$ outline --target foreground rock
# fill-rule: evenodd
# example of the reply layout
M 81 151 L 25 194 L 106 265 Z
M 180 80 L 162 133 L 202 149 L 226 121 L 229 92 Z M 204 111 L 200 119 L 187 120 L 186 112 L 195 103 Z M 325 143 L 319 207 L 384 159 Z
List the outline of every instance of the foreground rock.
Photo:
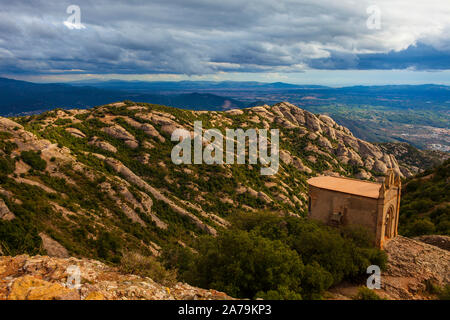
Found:
M 1 198 L 0 201 L 0 220 L 5 220 L 9 221 L 15 218 L 15 216 L 9 209 L 5 203 Z
M 386 243 L 385 247 L 385 251 L 388 257 L 388 265 L 387 270 L 381 273 L 381 289 L 375 290 L 376 294 L 385 299 L 394 300 L 423 300 L 436 299 L 436 295 L 429 291 L 427 286 L 432 285 L 440 287 L 450 284 L 450 252 L 433 245 L 428 244 L 414 239 L 399 236 Z M 344 283 L 330 289 L 331 299 L 352 299 L 356 296 L 359 287 L 365 285 L 365 282 L 358 285 L 346 283 Z
M 422 236 L 416 237 L 415 239 L 440 248 L 445 250 L 450 251 L 450 238 L 449 236 L 439 235 L 424 235 Z
M 387 243 L 385 249 L 388 256 L 388 270 L 382 278 L 382 288 L 391 297 L 395 299 L 422 299 L 427 298 L 427 294 L 426 289 L 427 283 L 432 283 L 438 286 L 442 287 L 450 283 L 450 252 L 429 244 L 419 241 L 399 236 Z
M 120 274 L 116 269 L 94 260 L 70 258 L 53 258 L 46 256 L 32 256 L 23 255 L 14 257 L 0 257 L 0 300 L 228 300 L 232 298 L 221 292 L 197 288 L 183 283 L 178 283 L 172 287 L 165 287 L 148 278 L 127 274 Z M 73 274 L 74 266 L 79 267 L 81 274 L 81 282 L 78 289 L 67 285 Z

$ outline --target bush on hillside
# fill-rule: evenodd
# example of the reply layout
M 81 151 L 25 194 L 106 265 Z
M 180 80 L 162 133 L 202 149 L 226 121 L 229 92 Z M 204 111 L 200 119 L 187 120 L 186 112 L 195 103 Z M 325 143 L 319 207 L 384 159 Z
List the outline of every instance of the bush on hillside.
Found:
M 21 154 L 21 158 L 26 164 L 30 165 L 32 169 L 39 171 L 45 170 L 46 166 L 46 162 L 40 157 L 40 153 L 38 152 L 33 151 L 29 150 L 31 151 L 22 151 Z
M 164 268 L 165 267 L 152 256 L 144 256 L 136 252 L 125 252 L 121 260 L 119 268 L 121 272 L 135 274 L 144 277 L 148 277 L 157 282 L 165 286 L 173 286 L 177 281 L 177 274 L 175 270 L 168 270 Z
M 366 287 L 359 287 L 357 295 L 353 298 L 356 300 L 382 300 L 382 298 L 372 289 L 370 289 Z
M 374 263 L 384 269 L 386 265 L 386 254 L 375 248 L 368 242 L 370 238 L 361 230 L 340 230 L 319 225 L 314 222 L 296 217 L 281 217 L 271 213 L 259 212 L 255 213 L 236 214 L 232 219 L 233 223 L 231 228 L 223 232 L 216 237 L 204 236 L 198 240 L 196 245 L 197 255 L 177 255 L 176 261 L 170 260 L 171 266 L 180 269 L 180 278 L 198 286 L 220 290 L 238 298 L 297 299 L 301 297 L 305 299 L 320 299 L 323 293 L 332 285 L 345 280 L 358 280 L 366 275 L 366 268 Z
M 253 298 L 257 293 L 275 290 L 279 287 L 284 287 L 291 291 L 298 293 L 301 291 L 301 280 L 303 276 L 304 266 L 299 256 L 279 240 L 270 240 L 254 233 L 250 233 L 240 230 L 232 230 L 221 233 L 216 239 L 206 236 L 199 241 L 199 254 L 189 279 L 198 286 L 224 291 L 233 296 L 240 298 Z

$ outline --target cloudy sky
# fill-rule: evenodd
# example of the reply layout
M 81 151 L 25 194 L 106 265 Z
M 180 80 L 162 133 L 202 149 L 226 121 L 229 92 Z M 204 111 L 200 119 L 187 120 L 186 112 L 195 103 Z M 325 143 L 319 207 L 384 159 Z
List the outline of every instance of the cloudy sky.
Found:
M 97 78 L 106 79 L 171 80 L 240 80 L 275 81 L 336 85 L 398 83 L 437 83 L 450 84 L 450 0 L 302 0 L 149 0 L 145 1 L 83 0 L 60 1 L 28 0 L 0 0 L 0 76 L 43 82 L 76 80 Z M 80 8 L 80 22 L 76 17 L 76 11 L 67 9 L 71 4 Z

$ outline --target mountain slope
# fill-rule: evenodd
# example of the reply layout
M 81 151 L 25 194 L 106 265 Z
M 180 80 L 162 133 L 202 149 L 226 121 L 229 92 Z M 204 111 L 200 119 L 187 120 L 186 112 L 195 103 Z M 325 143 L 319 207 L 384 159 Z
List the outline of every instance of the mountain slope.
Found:
M 2 183 L 0 191 L 3 220 L 0 227 L 2 233 L 1 248 L 5 254 L 32 253 L 45 252 L 40 247 L 42 233 L 56 240 L 72 254 L 118 262 L 122 246 L 130 247 L 147 254 L 158 254 L 167 243 L 180 241 L 189 244 L 194 234 L 213 233 L 227 227 L 226 217 L 236 211 L 265 209 L 302 216 L 306 211 L 306 179 L 313 175 L 324 173 L 375 179 L 390 167 L 401 174 L 395 157 L 382 152 L 378 147 L 353 137 L 347 129 L 336 124 L 331 118 L 324 116 L 317 117 L 288 103 L 224 112 L 198 112 L 145 104 L 136 104 L 129 102 L 100 107 L 89 110 L 58 110 L 38 115 L 10 119 L 0 118 Z M 174 143 L 169 140 L 172 131 L 181 126 L 191 130 L 194 119 L 202 120 L 204 127 L 280 128 L 280 169 L 275 176 L 262 176 L 259 172 L 259 165 L 174 165 L 170 156 Z
M 416 176 L 405 184 L 403 188 L 400 210 L 400 220 L 399 224 L 401 233 L 407 236 L 417 236 L 431 234 L 435 234 L 450 235 L 450 160 L 447 159 L 444 163 L 432 169 L 430 169 Z
M 115 261 L 119 259 L 121 242 L 147 254 L 159 252 L 169 239 L 190 243 L 193 234 L 214 233 L 227 226 L 226 217 L 236 211 L 262 209 L 301 215 L 306 212 L 306 178 L 321 173 L 336 174 L 374 179 L 391 167 L 401 175 L 400 169 L 394 156 L 384 153 L 376 146 L 353 137 L 347 129 L 336 124 L 330 117 L 322 116 L 318 117 L 287 103 L 225 112 L 197 112 L 146 104 L 120 103 L 87 110 L 58 110 L 38 115 L 11 119 L 0 118 L 2 183 L 0 196 L 4 221 L 15 215 L 11 222 L 3 222 L 0 230 L 10 236 L 1 237 L 3 251 L 12 254 L 25 252 L 38 253 L 41 241 L 38 233 L 43 233 L 58 241 L 72 254 Z M 194 119 L 202 120 L 204 127 L 280 128 L 281 132 L 280 170 L 274 176 L 259 175 L 259 165 L 176 165 L 171 162 L 170 154 L 174 143 L 169 140 L 172 131 L 181 126 L 191 130 Z M 25 229 L 27 236 L 23 239 L 21 234 Z
M 406 143 L 378 143 L 378 145 L 384 152 L 395 155 L 395 156 L 399 163 L 401 170 L 405 176 L 411 176 L 420 173 L 426 169 L 430 169 L 441 164 L 444 161 L 450 158 L 450 154 L 445 152 L 432 150 L 420 150 Z
M 126 101 L 89 109 L 55 110 L 38 115 L 0 119 L 0 254 L 12 256 L 25 253 L 32 255 L 43 254 L 65 258 L 71 256 L 101 260 L 109 264 L 122 265 L 128 252 L 157 257 L 170 268 L 176 267 L 189 283 L 205 288 L 220 289 L 235 297 L 253 298 L 261 295 L 265 297 L 318 298 L 331 284 L 357 276 L 373 259 L 382 262 L 382 253 L 360 244 L 367 240 L 315 225 L 302 218 L 307 212 L 307 178 L 320 174 L 339 175 L 375 180 L 382 178 L 390 167 L 402 177 L 404 172 L 394 156 L 377 146 L 354 137 L 348 129 L 337 124 L 328 116 L 312 114 L 287 102 L 222 112 L 195 111 Z M 172 148 L 178 143 L 170 141 L 172 132 L 178 128 L 193 130 L 194 121 L 202 121 L 203 129 L 216 128 L 224 133 L 226 128 L 280 129 L 280 166 L 275 175 L 260 175 L 261 164 L 210 165 L 174 164 L 171 159 Z M 209 266 L 218 270 L 226 269 L 227 255 L 219 266 L 207 256 L 216 247 L 216 239 L 218 244 L 226 246 L 230 253 L 239 255 L 243 244 L 261 250 L 266 260 L 258 262 L 277 266 L 288 257 L 300 259 L 298 264 L 282 264 L 284 269 L 294 268 L 299 277 L 284 277 L 284 273 L 276 274 L 291 287 L 278 287 L 271 284 L 256 286 L 252 281 L 245 289 L 241 283 L 228 282 L 227 273 L 218 276 L 215 285 L 208 282 Z M 276 220 L 276 226 L 260 229 L 254 221 L 264 222 L 268 226 Z M 335 249 L 342 257 L 335 262 L 329 254 Z M 250 263 L 260 255 L 246 255 L 241 258 Z M 192 256 L 199 256 L 201 263 L 189 265 Z M 291 230 L 282 242 L 276 235 L 284 235 L 286 228 Z M 242 228 L 234 225 L 240 213 Z M 193 271 L 204 278 L 190 277 Z M 303 251 L 304 244 L 308 244 L 309 250 Z M 303 245 L 296 243 L 301 238 Z

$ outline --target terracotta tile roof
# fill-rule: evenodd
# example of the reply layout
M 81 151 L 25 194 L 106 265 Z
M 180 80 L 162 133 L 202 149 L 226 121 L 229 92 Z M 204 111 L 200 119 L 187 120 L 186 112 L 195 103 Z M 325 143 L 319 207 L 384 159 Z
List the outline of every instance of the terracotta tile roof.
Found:
M 340 177 L 326 176 L 320 176 L 311 178 L 307 182 L 312 186 L 324 189 L 345 193 L 366 197 L 373 198 L 378 198 L 381 185 L 380 183 L 377 183 L 359 180 L 347 178 Z

